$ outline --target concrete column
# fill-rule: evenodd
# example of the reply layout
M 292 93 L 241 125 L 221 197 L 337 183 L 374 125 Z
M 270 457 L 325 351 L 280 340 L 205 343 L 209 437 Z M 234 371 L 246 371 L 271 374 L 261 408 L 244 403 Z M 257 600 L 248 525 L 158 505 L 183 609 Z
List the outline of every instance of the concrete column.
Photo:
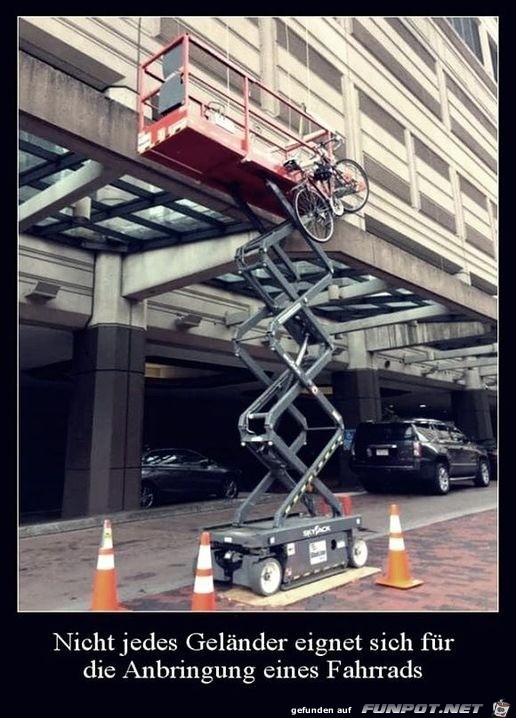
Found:
M 97 258 L 95 272 L 94 307 L 90 326 L 74 335 L 73 388 L 68 427 L 62 518 L 69 518 L 134 509 L 139 507 L 140 471 L 144 399 L 145 331 L 142 320 L 145 314 L 141 304 L 120 298 L 122 258 L 118 255 L 99 254 Z
M 358 89 L 356 88 L 352 79 L 348 63 L 343 73 L 341 83 L 342 93 L 344 100 L 344 115 L 346 139 L 346 157 L 351 158 L 364 168 L 364 163 L 362 143 L 361 118 L 359 106 Z M 355 214 L 350 214 L 346 215 L 346 222 L 355 225 L 361 229 L 365 229 L 365 219 L 364 212 L 361 211 Z
M 493 432 L 489 402 L 488 393 L 482 386 L 478 369 L 473 368 L 466 370 L 466 389 L 452 392 L 452 403 L 453 417 L 457 426 L 467 435 L 479 439 L 493 439 Z
M 373 369 L 357 369 L 334 374 L 332 378 L 333 394 L 332 402 L 343 418 L 345 429 L 355 429 L 360 422 L 371 420 L 375 421 L 381 419 L 381 405 L 379 384 L 377 371 Z M 339 469 L 339 488 L 346 489 L 352 489 L 360 486 L 356 476 L 349 468 L 349 449 L 338 449 Z
M 355 429 L 358 423 L 371 420 L 376 421 L 381 420 L 381 402 L 378 375 L 376 370 L 370 369 L 359 369 L 352 371 L 348 371 L 336 374 L 332 376 L 333 390 L 333 403 L 342 415 L 346 429 Z
M 373 366 L 373 353 L 367 350 L 364 330 L 347 333 L 349 362 L 347 371 L 332 375 L 333 393 L 333 404 L 342 415 L 345 429 L 355 429 L 359 422 L 371 420 L 375 421 L 381 419 L 381 401 L 379 383 L 377 370 Z M 339 486 L 346 489 L 360 487 L 356 477 L 349 468 L 349 450 L 344 448 L 339 450 Z
M 435 66 L 440 98 L 442 114 L 442 118 L 444 125 L 449 132 L 451 129 L 451 120 L 449 100 L 445 74 L 443 64 L 441 59 L 442 43 L 440 43 L 441 47 L 441 51 L 439 51 Z
M 276 91 L 278 82 L 277 61 L 276 22 L 273 17 L 260 17 L 258 20 L 260 43 L 260 59 L 261 79 L 264 85 L 274 91 Z M 277 100 L 270 94 L 262 90 L 261 93 L 261 103 L 262 109 L 274 117 L 278 116 L 279 110 L 279 105 Z
M 463 256 L 463 266 L 461 270 L 454 275 L 459 279 L 467 284 L 471 285 L 471 277 L 467 258 L 466 235 L 466 229 L 462 196 L 458 174 L 455 167 L 450 167 L 450 181 L 454 200 L 457 235 L 461 244 Z

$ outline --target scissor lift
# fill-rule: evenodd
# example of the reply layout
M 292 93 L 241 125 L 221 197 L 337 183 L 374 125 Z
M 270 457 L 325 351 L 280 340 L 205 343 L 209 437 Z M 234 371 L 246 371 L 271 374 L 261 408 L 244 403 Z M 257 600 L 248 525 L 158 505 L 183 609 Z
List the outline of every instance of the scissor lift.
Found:
M 333 278 L 332 262 L 322 249 L 303 230 L 286 195 L 296 182 L 296 176 L 285 170 L 283 163 L 302 152 L 311 153 L 312 140 L 330 138 L 331 133 L 292 105 L 311 139 L 299 139 L 298 135 L 259 109 L 258 94 L 288 107 L 288 102 L 199 41 L 184 34 L 141 66 L 139 153 L 185 175 L 199 179 L 206 185 L 236 193 L 261 234 L 238 249 L 236 256 L 237 269 L 264 307 L 239 326 L 234 337 L 234 352 L 266 387 L 239 419 L 240 440 L 267 469 L 264 477 L 237 510 L 231 524 L 209 527 L 215 580 L 249 587 L 256 593 L 268 595 L 345 569 L 348 565 L 361 566 L 367 561 L 367 544 L 353 535 L 361 525 L 360 515 L 345 516 L 340 502 L 318 477 L 324 466 L 343 442 L 343 423 L 340 415 L 313 380 L 332 359 L 334 342 L 310 307 L 316 297 L 327 289 Z M 283 247 L 285 241 L 297 228 L 314 253 L 310 261 L 318 269 L 308 283 Z M 273 483 L 278 481 L 288 493 L 272 517 L 253 519 L 251 514 Z M 252 341 L 259 339 L 286 367 L 273 378 L 251 354 Z M 304 394 L 310 395 L 325 423 L 321 426 L 311 426 L 297 404 Z M 268 210 L 285 220 L 266 232 L 248 205 Z M 324 439 L 315 456 L 306 460 L 303 450 L 314 430 Z M 220 81 L 225 71 L 230 89 L 240 85 L 241 94 L 228 100 Z M 314 496 L 321 497 L 331 510 L 331 516 L 319 515 Z M 214 104 L 226 102 L 224 113 Z M 150 77 L 154 87 L 145 89 Z
M 281 245 L 297 227 L 294 212 L 279 188 L 272 181 L 267 181 L 268 189 L 283 206 L 290 219 L 250 241 L 237 251 L 236 260 L 239 272 L 263 303 L 263 308 L 240 325 L 234 337 L 235 353 L 265 386 L 264 391 L 239 418 L 240 440 L 268 470 L 265 476 L 236 511 L 232 524 L 210 528 L 215 580 L 251 587 L 255 593 L 266 595 L 342 571 L 348 566 L 363 566 L 367 559 L 367 548 L 363 539 L 355 539 L 353 531 L 361 527 L 361 516 L 344 516 L 341 503 L 318 477 L 324 466 L 343 442 L 343 423 L 340 414 L 314 383 L 314 379 L 333 357 L 334 343 L 310 307 L 313 300 L 327 288 L 333 277 L 332 263 L 320 246 L 304 235 L 314 254 L 312 262 L 320 268 L 319 274 L 307 287 L 296 266 Z M 278 480 L 289 492 L 272 517 L 252 520 L 251 513 L 263 495 Z M 250 340 L 259 337 L 286 366 L 275 378 L 271 378 L 249 352 Z M 327 423 L 322 426 L 310 426 L 295 402 L 304 393 L 310 394 Z M 300 455 L 311 431 L 324 432 L 325 444 L 309 465 Z M 296 431 L 288 441 L 282 436 L 281 423 L 287 413 Z M 320 496 L 331 510 L 331 516 L 321 516 L 313 496 Z M 303 511 L 293 511 L 298 503 L 303 503 Z

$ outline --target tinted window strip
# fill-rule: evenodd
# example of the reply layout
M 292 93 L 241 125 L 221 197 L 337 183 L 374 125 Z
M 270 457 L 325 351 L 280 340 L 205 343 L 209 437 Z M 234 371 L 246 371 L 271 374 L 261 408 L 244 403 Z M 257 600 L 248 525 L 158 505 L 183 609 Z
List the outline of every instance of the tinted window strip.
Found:
M 422 44 L 408 28 L 404 24 L 399 18 L 386 18 L 386 22 L 396 31 L 427 66 L 435 72 L 435 60 Z
M 448 211 L 432 200 L 424 194 L 420 192 L 421 212 L 438 223 L 442 226 L 454 233 L 456 233 L 456 228 L 455 217 Z
M 407 71 L 403 65 L 394 58 L 371 33 L 368 32 L 362 24 L 353 18 L 353 28 L 352 35 L 383 65 L 429 110 L 441 120 L 441 109 L 440 102 L 434 99 L 430 93 Z

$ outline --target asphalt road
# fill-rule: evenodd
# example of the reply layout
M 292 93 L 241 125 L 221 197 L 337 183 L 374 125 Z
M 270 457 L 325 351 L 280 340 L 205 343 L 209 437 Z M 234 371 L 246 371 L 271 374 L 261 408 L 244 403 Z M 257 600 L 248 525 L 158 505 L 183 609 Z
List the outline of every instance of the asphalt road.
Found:
M 113 536 L 119 598 L 123 601 L 182 587 L 192 584 L 192 565 L 197 555 L 199 537 L 202 530 L 211 526 L 231 522 L 234 507 L 219 509 L 216 503 L 212 502 L 205 507 L 210 511 L 196 511 L 179 513 L 172 506 L 169 513 L 150 509 L 142 520 L 113 524 Z M 102 522 L 100 518 L 97 526 L 72 531 L 23 537 L 19 541 L 19 586 L 18 599 L 20 611 L 88 611 L 100 539 Z M 471 481 L 453 485 L 448 496 L 389 494 L 378 495 L 360 494 L 351 496 L 353 513 L 362 515 L 363 538 L 368 539 L 388 533 L 390 503 L 398 504 L 403 532 L 424 526 L 435 525 L 437 535 L 439 522 L 476 513 L 497 507 L 497 482 L 484 489 L 472 487 Z M 255 516 L 270 516 L 281 496 L 269 495 Z

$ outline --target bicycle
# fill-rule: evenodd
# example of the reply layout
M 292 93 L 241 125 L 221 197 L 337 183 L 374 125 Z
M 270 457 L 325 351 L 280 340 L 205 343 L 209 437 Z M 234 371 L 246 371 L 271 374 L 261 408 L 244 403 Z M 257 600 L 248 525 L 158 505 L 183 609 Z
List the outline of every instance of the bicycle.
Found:
M 317 143 L 313 147 L 316 157 L 308 167 L 301 166 L 295 158 L 286 161 L 283 166 L 289 172 L 302 172 L 302 177 L 293 189 L 293 204 L 296 217 L 302 228 L 312 239 L 321 243 L 330 240 L 334 230 L 334 217 L 341 217 L 345 214 L 358 212 L 366 204 L 369 194 L 369 184 L 367 176 L 361 166 L 353 160 L 347 159 L 333 160 L 326 150 L 327 145 L 333 144 L 333 152 L 341 145 L 343 139 L 333 135 L 330 139 Z

